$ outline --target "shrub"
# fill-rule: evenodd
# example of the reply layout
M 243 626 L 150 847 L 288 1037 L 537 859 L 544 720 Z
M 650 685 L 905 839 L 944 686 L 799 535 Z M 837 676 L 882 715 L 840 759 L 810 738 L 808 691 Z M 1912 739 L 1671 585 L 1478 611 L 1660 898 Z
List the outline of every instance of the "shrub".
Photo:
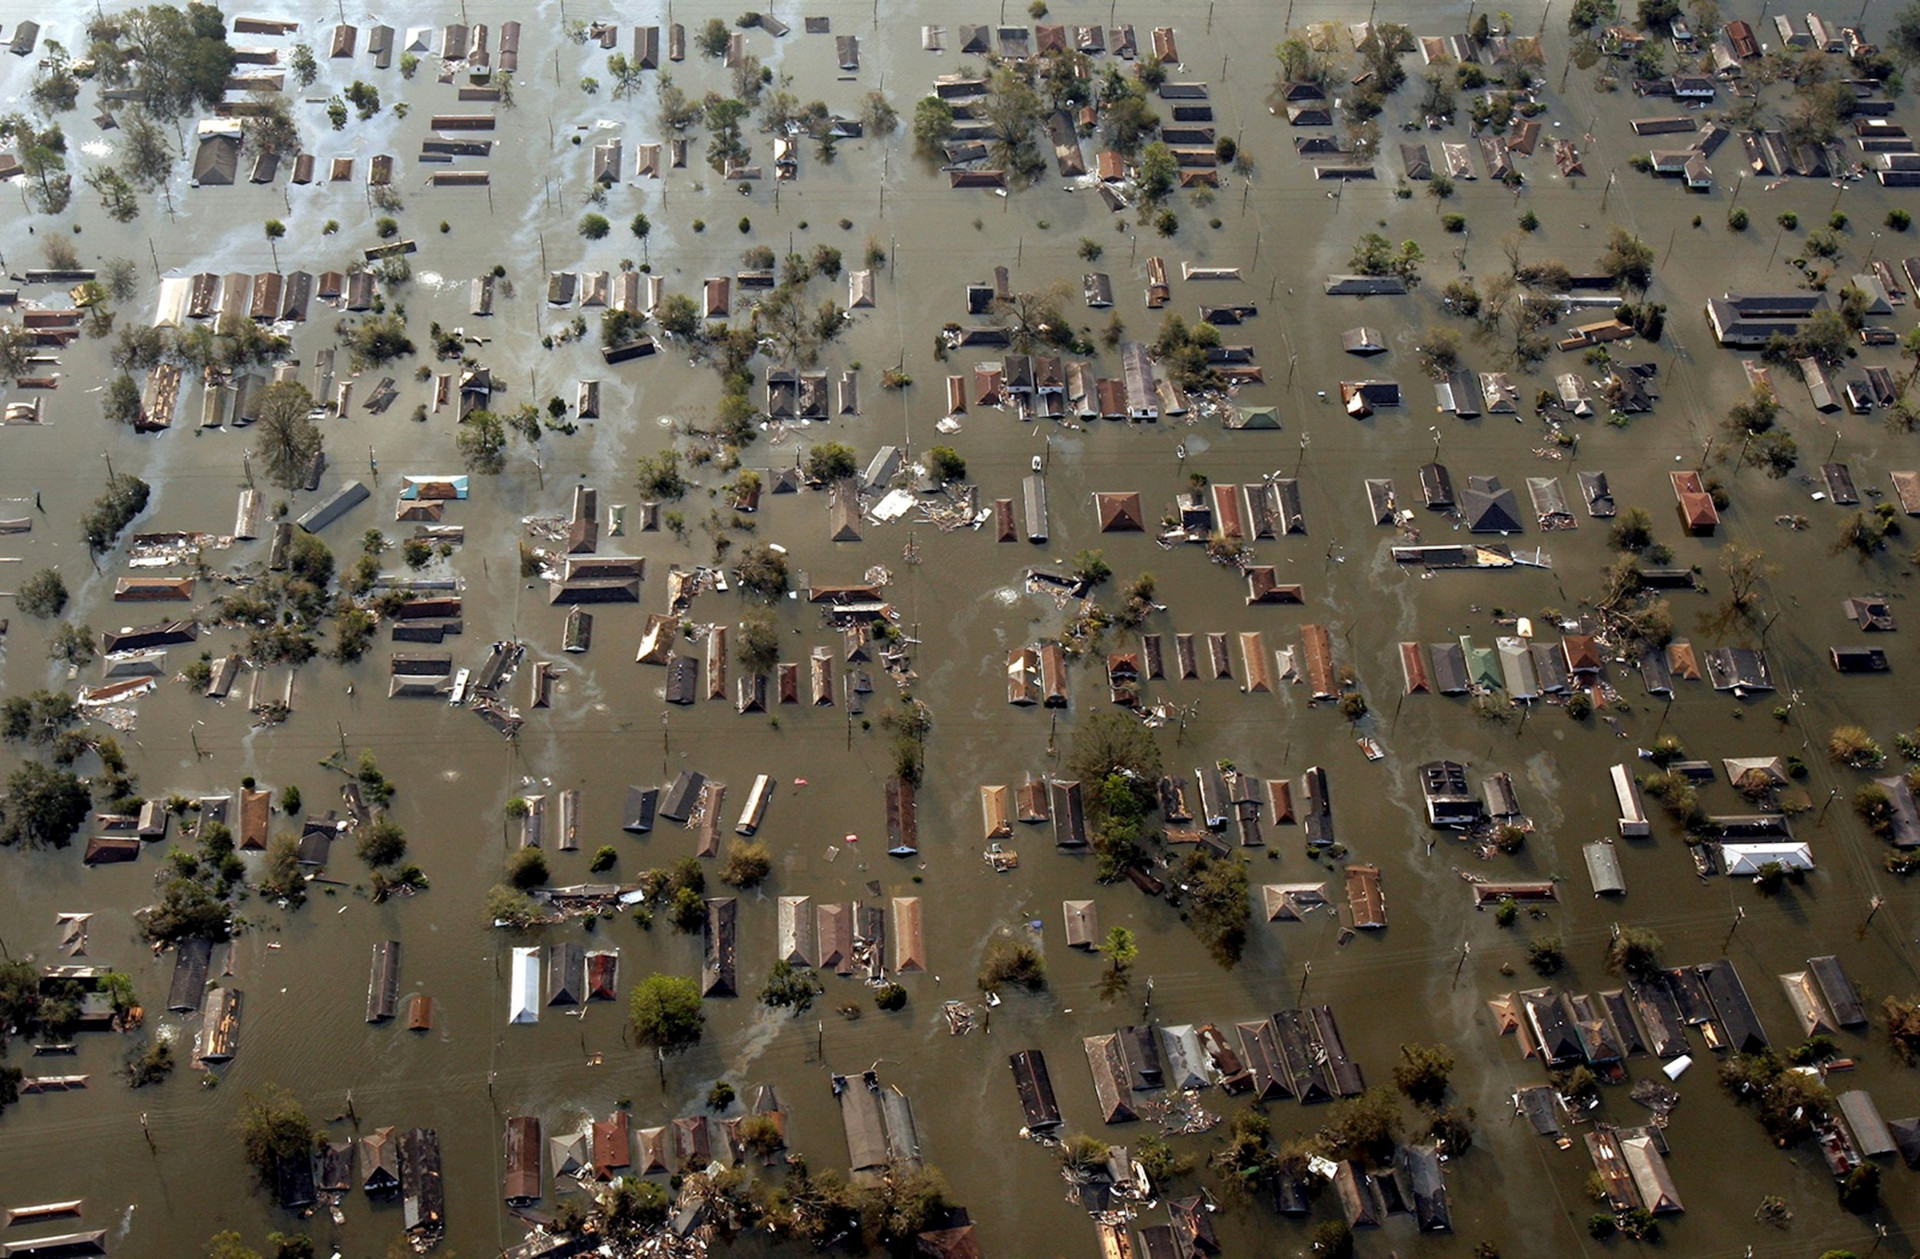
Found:
M 1045 963 L 1040 954 L 1029 942 L 1003 938 L 994 942 L 985 956 L 978 977 L 978 985 L 982 991 L 992 991 L 1004 986 L 1015 986 L 1035 994 L 1046 987 Z
M 605 238 L 610 233 L 610 222 L 604 215 L 590 212 L 582 216 L 578 224 L 579 235 L 589 240 L 597 241 Z
M 771 870 L 770 851 L 764 843 L 746 842 L 737 839 L 730 842 L 720 876 L 721 882 L 733 887 L 745 889 L 755 887 L 767 877 Z
M 1884 762 L 1884 753 L 1868 731 L 1857 725 L 1836 727 L 1830 736 L 1828 745 L 1830 757 L 1837 763 L 1858 770 L 1876 768 Z
M 1890 211 L 1886 218 L 1886 224 L 1892 231 L 1905 232 L 1911 227 L 1912 217 L 1908 210 L 1897 208 Z
M 1748 228 L 1750 220 L 1748 213 L 1744 208 L 1735 208 L 1728 216 L 1727 224 L 1730 230 L 1736 232 L 1743 232 Z
M 1563 938 L 1557 934 L 1551 934 L 1528 941 L 1527 949 L 1528 962 L 1533 969 L 1542 976 L 1550 976 L 1562 969 L 1565 963 Z

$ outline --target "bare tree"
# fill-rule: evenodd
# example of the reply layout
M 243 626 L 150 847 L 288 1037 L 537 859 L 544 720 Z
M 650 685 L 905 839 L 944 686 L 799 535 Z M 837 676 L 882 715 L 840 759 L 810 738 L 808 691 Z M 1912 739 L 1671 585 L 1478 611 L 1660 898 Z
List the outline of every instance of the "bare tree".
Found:
M 314 401 L 306 387 L 292 380 L 271 384 L 262 394 L 256 448 L 269 478 L 273 483 L 290 489 L 301 481 L 322 449 L 323 435 L 309 417 Z

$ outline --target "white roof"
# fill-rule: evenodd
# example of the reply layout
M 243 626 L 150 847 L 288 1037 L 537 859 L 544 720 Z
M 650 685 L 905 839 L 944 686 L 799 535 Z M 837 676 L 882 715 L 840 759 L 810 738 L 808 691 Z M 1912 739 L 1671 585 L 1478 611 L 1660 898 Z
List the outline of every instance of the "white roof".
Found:
M 531 947 L 517 947 L 512 950 L 512 960 L 509 972 L 510 983 L 509 1024 L 531 1024 L 539 1020 L 539 950 Z
M 1722 854 L 1728 875 L 1752 875 L 1757 873 L 1760 867 L 1770 862 L 1776 862 L 1789 870 L 1810 870 L 1815 867 L 1808 844 L 1795 842 L 1777 842 L 1773 843 L 1722 843 Z
M 185 323 L 190 299 L 192 282 L 189 277 L 167 277 L 162 279 L 159 288 L 154 326 L 179 328 Z

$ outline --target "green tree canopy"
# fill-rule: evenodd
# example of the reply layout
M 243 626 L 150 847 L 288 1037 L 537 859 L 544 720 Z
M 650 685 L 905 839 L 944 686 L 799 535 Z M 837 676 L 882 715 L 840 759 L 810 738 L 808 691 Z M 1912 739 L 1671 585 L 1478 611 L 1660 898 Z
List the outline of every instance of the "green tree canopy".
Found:
M 663 1057 L 680 1053 L 699 1043 L 703 1030 L 702 998 L 695 980 L 687 977 L 654 973 L 634 988 L 630 998 L 631 1025 L 639 1044 L 655 1048 Z
M 0 803 L 0 846 L 65 847 L 77 829 L 85 822 L 91 806 L 91 795 L 85 784 L 69 770 L 29 761 L 24 763 L 9 776 L 5 800 Z

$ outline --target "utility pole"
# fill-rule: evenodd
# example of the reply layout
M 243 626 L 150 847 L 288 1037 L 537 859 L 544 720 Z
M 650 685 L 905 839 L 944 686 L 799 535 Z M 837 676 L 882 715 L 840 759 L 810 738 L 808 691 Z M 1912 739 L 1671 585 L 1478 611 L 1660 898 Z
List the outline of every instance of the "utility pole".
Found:
M 1452 988 L 1457 990 L 1458 982 L 1464 967 L 1465 962 L 1470 954 L 1470 941 L 1463 941 L 1460 957 L 1453 979 Z
M 1870 900 L 1870 906 L 1869 913 L 1859 929 L 1858 936 L 1863 937 L 1878 911 L 1884 904 L 1884 896 L 1875 893 Z
M 1745 917 L 1744 907 L 1738 907 L 1734 918 L 1721 951 L 1725 953 L 1730 946 L 1738 927 Z
M 1303 972 L 1298 995 L 1296 1001 L 1296 1005 L 1304 1005 L 1304 999 L 1311 972 L 1311 961 L 1303 962 Z

